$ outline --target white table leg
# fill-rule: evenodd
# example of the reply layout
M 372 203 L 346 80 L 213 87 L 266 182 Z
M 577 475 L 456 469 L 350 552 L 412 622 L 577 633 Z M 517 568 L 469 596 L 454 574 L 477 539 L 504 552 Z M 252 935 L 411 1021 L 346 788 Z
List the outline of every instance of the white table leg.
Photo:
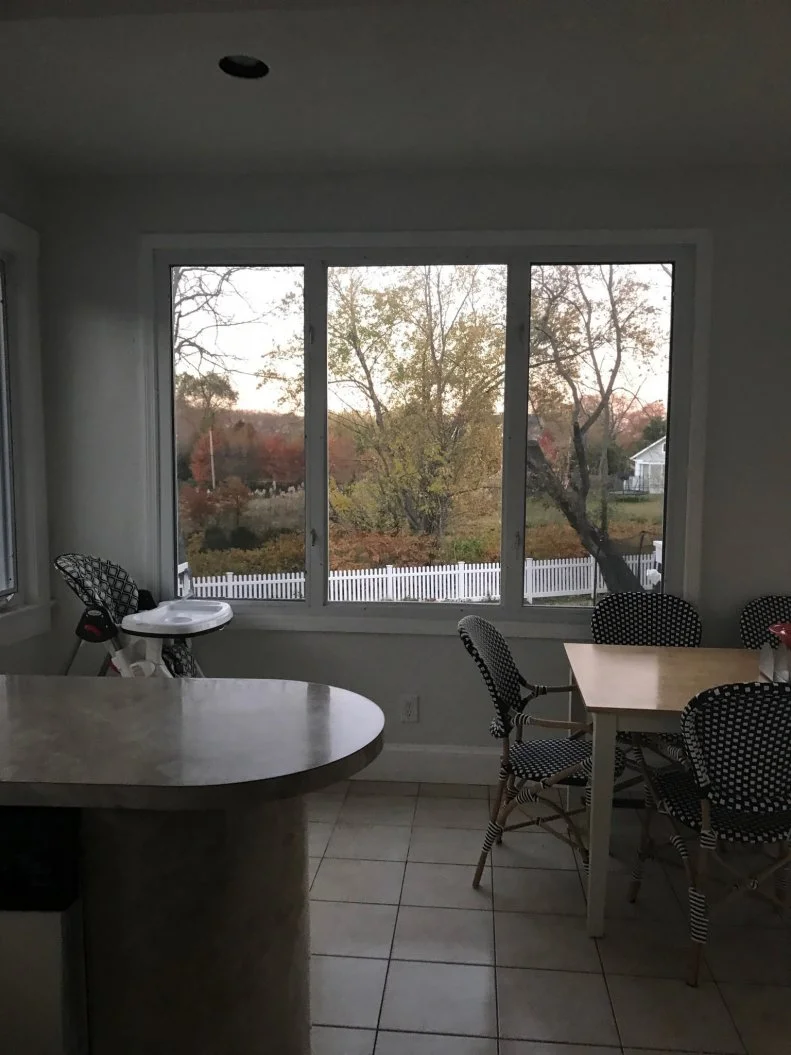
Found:
M 612 802 L 614 782 L 614 763 L 616 728 L 616 719 L 614 715 L 599 713 L 593 715 L 593 757 L 589 844 L 590 851 L 587 906 L 587 929 L 590 937 L 603 937 L 605 926 L 604 922 L 611 826 Z

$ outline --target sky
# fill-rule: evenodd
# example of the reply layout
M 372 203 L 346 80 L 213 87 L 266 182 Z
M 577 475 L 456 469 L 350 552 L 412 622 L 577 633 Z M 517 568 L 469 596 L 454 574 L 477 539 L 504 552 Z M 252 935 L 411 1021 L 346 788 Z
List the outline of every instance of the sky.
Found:
M 301 345 L 303 337 L 302 272 L 301 267 L 252 267 L 238 273 L 234 280 L 238 295 L 229 295 L 223 299 L 223 312 L 234 320 L 233 326 L 210 329 L 202 338 L 212 349 L 226 358 L 231 382 L 239 394 L 237 409 L 282 412 L 297 409 L 289 399 L 286 385 L 277 381 L 260 382 L 256 376 L 277 349 L 295 348 L 291 356 L 277 355 L 277 367 L 286 377 L 297 378 L 301 369 Z M 666 352 L 654 360 L 650 372 L 627 362 L 620 371 L 619 386 L 638 393 L 639 403 L 667 402 L 668 376 L 668 356 Z M 670 279 L 659 264 L 633 264 L 641 278 L 650 284 L 649 301 L 657 310 L 657 325 L 663 336 L 661 343 L 667 346 L 670 322 Z M 379 288 L 401 268 L 367 269 Z M 341 410 L 348 399 L 348 393 L 334 393 L 331 386 L 328 396 L 329 410 Z M 208 325 L 213 321 L 209 313 L 196 313 L 189 322 L 198 329 Z M 284 302 L 290 293 L 294 299 L 284 309 Z M 491 265 L 499 269 L 505 265 Z

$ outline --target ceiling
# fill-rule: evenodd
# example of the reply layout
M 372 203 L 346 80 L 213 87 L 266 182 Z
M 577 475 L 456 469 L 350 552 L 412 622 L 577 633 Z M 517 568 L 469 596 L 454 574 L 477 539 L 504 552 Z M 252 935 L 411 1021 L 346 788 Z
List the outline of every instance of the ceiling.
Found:
M 4 0 L 0 22 L 0 149 L 43 170 L 108 173 L 190 173 L 531 166 L 630 166 L 791 163 L 791 4 L 786 0 L 410 0 L 25 0 Z M 272 67 L 264 81 L 235 81 L 218 72 L 219 56 L 241 52 L 257 54 Z

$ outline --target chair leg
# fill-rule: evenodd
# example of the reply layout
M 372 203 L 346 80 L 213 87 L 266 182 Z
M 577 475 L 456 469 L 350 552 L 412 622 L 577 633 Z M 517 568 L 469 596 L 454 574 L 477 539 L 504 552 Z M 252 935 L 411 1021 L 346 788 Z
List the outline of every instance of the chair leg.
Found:
M 505 806 L 511 803 L 517 794 L 516 783 L 513 774 L 511 774 L 505 787 L 503 796 L 500 801 L 501 806 L 504 800 Z M 497 846 L 502 845 L 502 829 L 496 840 Z M 491 821 L 496 821 L 498 815 L 494 814 Z
M 487 827 L 481 854 L 476 869 L 472 885 L 474 889 L 478 889 L 486 862 L 493 845 L 498 838 L 501 837 L 503 829 L 499 822 L 499 817 L 498 820 L 491 821 Z
M 787 863 L 780 866 L 775 873 L 774 880 L 775 896 L 780 903 L 779 912 L 781 916 L 785 917 L 788 911 L 789 905 L 789 895 L 791 888 L 791 864 Z M 778 851 L 780 859 L 788 853 L 789 843 L 781 843 Z
M 641 834 L 637 857 L 633 869 L 628 894 L 629 903 L 635 903 L 640 892 L 646 861 L 652 856 L 653 842 L 651 835 L 651 827 L 656 808 L 650 787 L 646 784 L 646 798 L 641 827 Z
M 703 887 L 707 869 L 708 855 L 716 849 L 717 840 L 711 831 L 704 829 L 700 836 L 697 859 L 689 891 L 689 921 L 691 946 L 687 978 L 687 984 L 693 987 L 698 986 L 701 959 L 703 950 L 707 942 L 709 915 L 707 898 Z

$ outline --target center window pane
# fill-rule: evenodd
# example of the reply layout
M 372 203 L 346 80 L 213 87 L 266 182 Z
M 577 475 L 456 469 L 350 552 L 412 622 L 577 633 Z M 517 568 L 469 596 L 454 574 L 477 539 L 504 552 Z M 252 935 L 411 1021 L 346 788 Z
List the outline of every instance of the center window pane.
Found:
M 507 268 L 502 265 L 446 265 L 329 268 L 328 283 L 329 546 L 330 568 L 328 595 L 330 601 L 376 602 L 399 601 L 482 602 L 499 600 L 506 293 Z

